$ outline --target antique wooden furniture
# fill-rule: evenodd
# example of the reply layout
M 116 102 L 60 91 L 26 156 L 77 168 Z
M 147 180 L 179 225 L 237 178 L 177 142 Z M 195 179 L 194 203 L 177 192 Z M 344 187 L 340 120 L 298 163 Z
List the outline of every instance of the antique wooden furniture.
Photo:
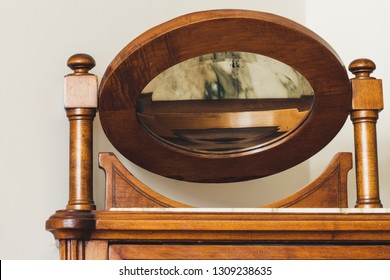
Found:
M 97 99 L 98 78 L 88 72 L 96 65 L 93 57 L 78 53 L 68 60 L 68 66 L 75 72 L 65 77 L 65 107 L 70 124 L 70 160 L 69 201 L 66 209 L 57 211 L 45 224 L 59 242 L 61 259 L 377 259 L 390 258 L 390 213 L 382 208 L 379 193 L 375 126 L 379 111 L 383 109 L 381 81 L 370 76 L 376 65 L 364 58 L 353 61 L 348 68 L 356 77 L 349 81 L 345 68 L 332 48 L 314 33 L 291 21 L 274 15 L 257 12 L 236 10 L 222 10 L 196 13 L 183 16 L 151 29 L 126 46 L 110 64 L 101 82 Z M 351 153 L 338 153 L 321 176 L 291 196 L 259 208 L 217 209 L 196 208 L 167 198 L 151 189 L 131 174 L 112 153 L 100 153 L 98 162 L 106 175 L 106 204 L 104 210 L 95 210 L 92 182 L 92 124 L 97 108 L 104 131 L 116 149 L 129 159 L 144 168 L 165 176 L 186 181 L 222 183 L 252 179 L 278 173 L 307 159 L 324 147 L 340 130 L 349 114 L 354 125 L 357 196 L 355 208 L 347 208 L 347 174 L 352 165 Z M 287 98 L 262 97 L 249 99 L 225 98 L 229 94 L 250 93 L 252 86 L 246 87 L 248 69 L 253 61 L 288 72 L 273 72 L 270 77 L 276 78 L 289 90 Z M 162 98 L 157 100 L 157 89 L 147 90 L 153 78 L 177 66 L 187 72 L 184 78 L 175 72 L 164 75 L 158 85 L 172 79 L 175 90 L 200 73 L 212 70 L 206 80 L 202 80 L 200 93 L 212 100 L 172 99 L 162 90 Z M 304 80 L 305 94 L 292 97 L 297 91 L 297 77 Z M 196 89 L 198 84 L 191 84 L 183 93 Z M 163 84 L 167 89 L 173 85 Z

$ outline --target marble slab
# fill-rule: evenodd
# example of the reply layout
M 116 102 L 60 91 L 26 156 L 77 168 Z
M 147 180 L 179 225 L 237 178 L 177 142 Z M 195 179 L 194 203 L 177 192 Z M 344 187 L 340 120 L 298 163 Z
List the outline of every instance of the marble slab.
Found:
M 314 94 L 311 86 L 307 80 L 297 71 L 288 65 L 269 57 L 257 54 L 245 52 L 221 52 L 201 56 L 184 61 L 162 72 L 145 87 L 142 93 L 153 93 L 152 99 L 156 101 L 179 100 L 220 99 L 298 98 L 302 96 Z
M 171 213 L 346 213 L 390 213 L 390 208 L 110 208 L 109 211 L 119 211 L 140 212 Z

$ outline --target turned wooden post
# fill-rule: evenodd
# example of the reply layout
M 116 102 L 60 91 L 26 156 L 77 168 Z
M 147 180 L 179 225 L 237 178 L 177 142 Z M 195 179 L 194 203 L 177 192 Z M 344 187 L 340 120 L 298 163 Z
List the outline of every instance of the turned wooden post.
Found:
M 379 189 L 377 153 L 376 124 L 379 113 L 383 108 L 382 81 L 369 76 L 376 68 L 375 64 L 371 60 L 365 59 L 356 59 L 349 65 L 349 69 L 356 77 L 351 79 L 352 93 L 352 104 L 351 119 L 354 125 L 355 154 L 356 170 L 357 198 L 355 207 L 360 208 L 381 208 L 382 206 L 380 199 Z
M 97 106 L 97 77 L 87 72 L 95 66 L 95 61 L 91 56 L 84 54 L 76 54 L 69 58 L 67 65 L 75 72 L 66 76 L 65 77 L 64 103 L 70 126 L 70 145 L 69 200 L 66 208 L 69 210 L 92 210 L 96 209 L 93 199 L 92 178 L 92 128 Z

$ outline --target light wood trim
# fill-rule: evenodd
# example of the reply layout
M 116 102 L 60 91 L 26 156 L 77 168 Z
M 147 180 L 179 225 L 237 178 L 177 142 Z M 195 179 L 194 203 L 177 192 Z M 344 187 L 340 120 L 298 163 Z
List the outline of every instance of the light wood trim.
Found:
M 97 76 L 88 73 L 96 64 L 95 60 L 90 56 L 86 54 L 75 54 L 69 58 L 67 64 L 74 72 L 65 76 L 64 85 L 64 107 L 68 109 L 69 108 L 97 108 L 98 98 L 97 92 L 98 88 L 98 81 Z
M 91 74 L 87 75 L 79 75 L 71 74 L 66 76 L 65 75 L 64 87 L 65 85 L 64 104 L 64 108 L 97 108 L 97 99 L 98 81 L 96 76 Z

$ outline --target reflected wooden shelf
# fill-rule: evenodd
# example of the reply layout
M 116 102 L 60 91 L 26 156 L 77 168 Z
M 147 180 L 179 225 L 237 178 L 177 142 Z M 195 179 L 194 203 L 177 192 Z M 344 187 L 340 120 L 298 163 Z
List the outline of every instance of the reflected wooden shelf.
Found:
M 276 140 L 281 136 L 294 130 L 307 116 L 313 102 L 314 96 L 304 96 L 300 98 L 256 99 L 243 99 L 167 101 L 152 101 L 152 94 L 141 94 L 137 104 L 137 116 L 146 129 L 154 136 L 169 144 L 173 144 L 185 149 L 202 152 L 229 152 L 250 149 Z

